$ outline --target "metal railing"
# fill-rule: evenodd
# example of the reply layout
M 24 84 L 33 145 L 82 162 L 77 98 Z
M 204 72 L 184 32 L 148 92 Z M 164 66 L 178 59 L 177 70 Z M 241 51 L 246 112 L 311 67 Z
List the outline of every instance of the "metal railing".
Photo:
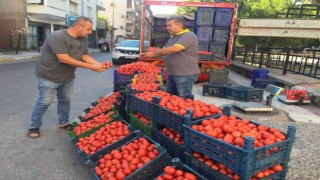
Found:
M 308 49 L 301 49 L 281 48 L 283 49 L 275 48 L 269 48 L 249 49 L 242 47 L 236 47 L 233 60 L 241 60 L 244 64 L 252 64 L 250 65 L 261 67 L 282 69 L 284 76 L 287 72 L 287 71 L 308 76 L 320 79 L 320 50 Z

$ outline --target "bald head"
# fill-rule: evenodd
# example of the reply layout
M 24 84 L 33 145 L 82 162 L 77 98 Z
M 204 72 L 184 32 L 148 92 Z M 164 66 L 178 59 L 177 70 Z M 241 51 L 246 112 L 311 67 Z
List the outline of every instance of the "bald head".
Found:
M 92 20 L 89 19 L 89 18 L 82 16 L 79 17 L 73 22 L 71 26 L 74 27 L 78 25 L 80 26 L 84 26 L 87 22 L 89 22 L 93 23 Z

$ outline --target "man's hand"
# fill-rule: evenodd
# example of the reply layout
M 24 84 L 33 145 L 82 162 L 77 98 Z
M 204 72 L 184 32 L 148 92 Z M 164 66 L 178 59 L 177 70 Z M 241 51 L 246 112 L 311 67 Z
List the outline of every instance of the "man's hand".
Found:
M 155 57 L 156 57 L 154 52 L 148 52 L 144 53 L 140 53 L 140 55 L 139 56 L 143 58 L 148 57 L 152 58 Z
M 101 64 L 90 64 L 90 68 L 89 69 L 96 72 L 102 72 L 106 70 L 106 67 L 100 63 Z

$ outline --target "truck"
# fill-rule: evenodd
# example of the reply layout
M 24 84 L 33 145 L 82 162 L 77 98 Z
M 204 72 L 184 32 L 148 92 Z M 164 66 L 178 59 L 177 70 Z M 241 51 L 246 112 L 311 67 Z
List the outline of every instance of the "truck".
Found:
M 161 49 L 169 38 L 169 36 L 166 30 L 166 17 L 154 16 L 149 6 L 167 6 L 190 7 L 196 7 L 196 11 L 193 17 L 184 15 L 187 23 L 187 28 L 192 31 L 197 35 L 199 48 L 198 61 L 201 73 L 198 78 L 198 82 L 207 81 L 209 77 L 209 73 L 211 69 L 222 69 L 232 64 L 231 58 L 232 50 L 234 43 L 234 36 L 236 25 L 238 4 L 233 1 L 227 3 L 221 2 L 195 2 L 160 0 L 143 0 L 142 7 L 140 45 L 140 53 L 144 52 L 146 49 L 143 42 L 148 39 L 149 45 Z M 165 64 L 163 58 L 154 58 L 140 57 L 139 60 L 148 62 L 165 68 Z

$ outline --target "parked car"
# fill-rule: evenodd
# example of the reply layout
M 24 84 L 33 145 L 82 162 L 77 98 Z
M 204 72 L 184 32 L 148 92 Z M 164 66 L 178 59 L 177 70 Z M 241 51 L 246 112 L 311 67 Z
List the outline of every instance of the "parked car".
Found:
M 139 48 L 140 40 L 124 40 L 126 41 L 122 41 L 119 45 L 115 47 L 112 53 L 112 60 L 113 64 L 118 64 L 129 63 L 137 61 L 139 57 Z M 147 48 L 149 44 L 148 41 L 145 41 L 144 44 L 144 48 Z

